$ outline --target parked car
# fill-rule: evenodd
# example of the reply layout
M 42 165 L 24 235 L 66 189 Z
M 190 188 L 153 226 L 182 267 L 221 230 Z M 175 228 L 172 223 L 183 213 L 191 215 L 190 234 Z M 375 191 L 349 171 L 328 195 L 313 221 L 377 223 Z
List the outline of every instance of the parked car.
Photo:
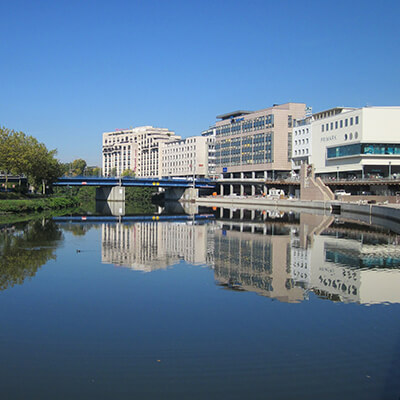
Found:
M 347 192 L 343 189 L 339 189 L 341 190 L 336 190 L 334 193 L 336 197 L 339 196 L 345 196 L 350 195 L 352 194 Z

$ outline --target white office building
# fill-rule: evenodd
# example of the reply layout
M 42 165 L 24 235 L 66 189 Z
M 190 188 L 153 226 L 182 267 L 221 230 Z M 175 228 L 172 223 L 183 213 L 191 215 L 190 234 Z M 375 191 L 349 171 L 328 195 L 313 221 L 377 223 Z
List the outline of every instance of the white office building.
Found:
M 357 177 L 386 177 L 400 172 L 400 107 L 377 107 L 347 108 L 339 107 L 313 114 L 313 120 L 311 124 L 312 131 L 311 152 L 311 161 L 315 169 L 315 173 L 321 176 L 346 178 Z
M 292 170 L 298 174 L 302 163 L 310 164 L 312 159 L 311 157 L 312 151 L 312 123 L 313 119 L 310 115 L 310 117 L 295 121 L 293 130 L 292 139 Z
M 166 177 L 180 177 L 184 178 L 195 177 L 210 177 L 215 171 L 215 163 L 213 164 L 213 160 L 209 157 L 210 153 L 215 152 L 215 136 L 195 136 L 173 142 L 163 143 L 161 147 L 161 176 Z
M 126 129 L 103 133 L 103 143 L 102 147 L 103 153 L 103 172 L 105 176 L 115 175 L 120 177 L 124 171 L 132 171 L 136 177 L 161 177 L 160 162 L 160 147 L 162 144 L 174 142 L 182 139 L 178 136 L 176 136 L 174 132 L 164 128 L 157 128 L 150 126 L 144 126 L 131 129 Z

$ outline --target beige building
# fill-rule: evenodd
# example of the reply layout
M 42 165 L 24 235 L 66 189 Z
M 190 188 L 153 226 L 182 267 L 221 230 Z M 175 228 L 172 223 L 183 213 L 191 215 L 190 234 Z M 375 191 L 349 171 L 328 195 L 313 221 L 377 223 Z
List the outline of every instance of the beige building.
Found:
M 227 177 L 239 177 L 243 174 L 254 178 L 259 177 L 271 178 L 288 175 L 291 171 L 292 143 L 292 133 L 295 120 L 304 119 L 306 115 L 306 105 L 302 103 L 285 103 L 253 112 L 247 111 L 237 111 L 217 116 L 219 120 L 211 129 L 215 129 L 216 135 L 216 146 L 215 150 L 216 164 L 216 172 Z
M 183 177 L 187 178 L 192 177 L 208 177 L 213 174 L 212 164 L 209 164 L 210 159 L 209 154 L 214 148 L 214 137 L 196 136 L 173 142 L 167 142 L 162 144 L 160 149 L 161 153 L 160 162 L 161 177 Z
M 120 130 L 103 133 L 103 142 L 102 146 L 103 152 L 103 175 L 108 176 L 112 175 L 121 176 L 124 171 L 132 171 L 138 177 L 161 177 L 160 162 L 160 146 L 163 144 L 177 141 L 181 139 L 175 133 L 165 128 L 157 128 L 150 126 L 144 126 L 131 129 Z

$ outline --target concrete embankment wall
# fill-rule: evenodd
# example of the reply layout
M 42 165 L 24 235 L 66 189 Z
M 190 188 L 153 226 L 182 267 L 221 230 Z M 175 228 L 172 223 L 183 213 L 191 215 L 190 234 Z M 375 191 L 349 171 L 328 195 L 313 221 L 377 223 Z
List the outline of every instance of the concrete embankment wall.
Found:
M 385 227 L 397 233 L 400 233 L 400 206 L 352 203 L 336 201 L 316 201 L 294 200 L 286 200 L 284 199 L 274 200 L 262 198 L 243 198 L 239 197 L 235 198 L 227 198 L 210 197 L 206 198 L 198 198 L 195 202 L 199 205 L 211 207 L 229 207 L 236 208 L 241 207 L 249 209 L 268 209 L 275 208 L 283 211 L 290 210 L 300 212 L 307 212 L 315 214 L 331 215 L 332 207 L 337 211 L 339 216 L 372 225 L 376 225 Z
M 276 200 L 264 198 L 241 197 L 209 197 L 196 199 L 196 204 L 207 206 L 219 206 L 234 207 L 241 206 L 251 208 L 269 208 L 273 207 L 290 209 L 319 210 L 324 210 L 331 211 L 331 202 L 317 201 L 288 200 L 282 199 L 276 199 Z

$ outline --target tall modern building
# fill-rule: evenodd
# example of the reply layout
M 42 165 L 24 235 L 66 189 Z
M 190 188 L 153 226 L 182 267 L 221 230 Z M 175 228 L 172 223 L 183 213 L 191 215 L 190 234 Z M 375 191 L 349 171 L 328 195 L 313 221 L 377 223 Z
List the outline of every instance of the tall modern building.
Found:
M 119 176 L 126 170 L 131 171 L 138 177 L 161 177 L 160 162 L 160 148 L 161 144 L 173 142 L 180 140 L 181 138 L 171 131 L 164 128 L 157 128 L 150 126 L 143 126 L 130 129 L 118 130 L 111 132 L 107 132 L 103 133 L 103 172 L 105 176 L 115 175 Z
M 276 177 L 288 175 L 291 171 L 292 143 L 292 133 L 295 120 L 304 119 L 306 115 L 306 105 L 302 103 L 287 103 L 281 105 L 277 105 L 254 112 L 241 110 L 216 116 L 219 120 L 206 132 L 215 129 L 216 141 L 215 147 L 216 169 L 217 174 L 223 174 L 229 177 L 238 177 L 242 174 L 252 177 Z

